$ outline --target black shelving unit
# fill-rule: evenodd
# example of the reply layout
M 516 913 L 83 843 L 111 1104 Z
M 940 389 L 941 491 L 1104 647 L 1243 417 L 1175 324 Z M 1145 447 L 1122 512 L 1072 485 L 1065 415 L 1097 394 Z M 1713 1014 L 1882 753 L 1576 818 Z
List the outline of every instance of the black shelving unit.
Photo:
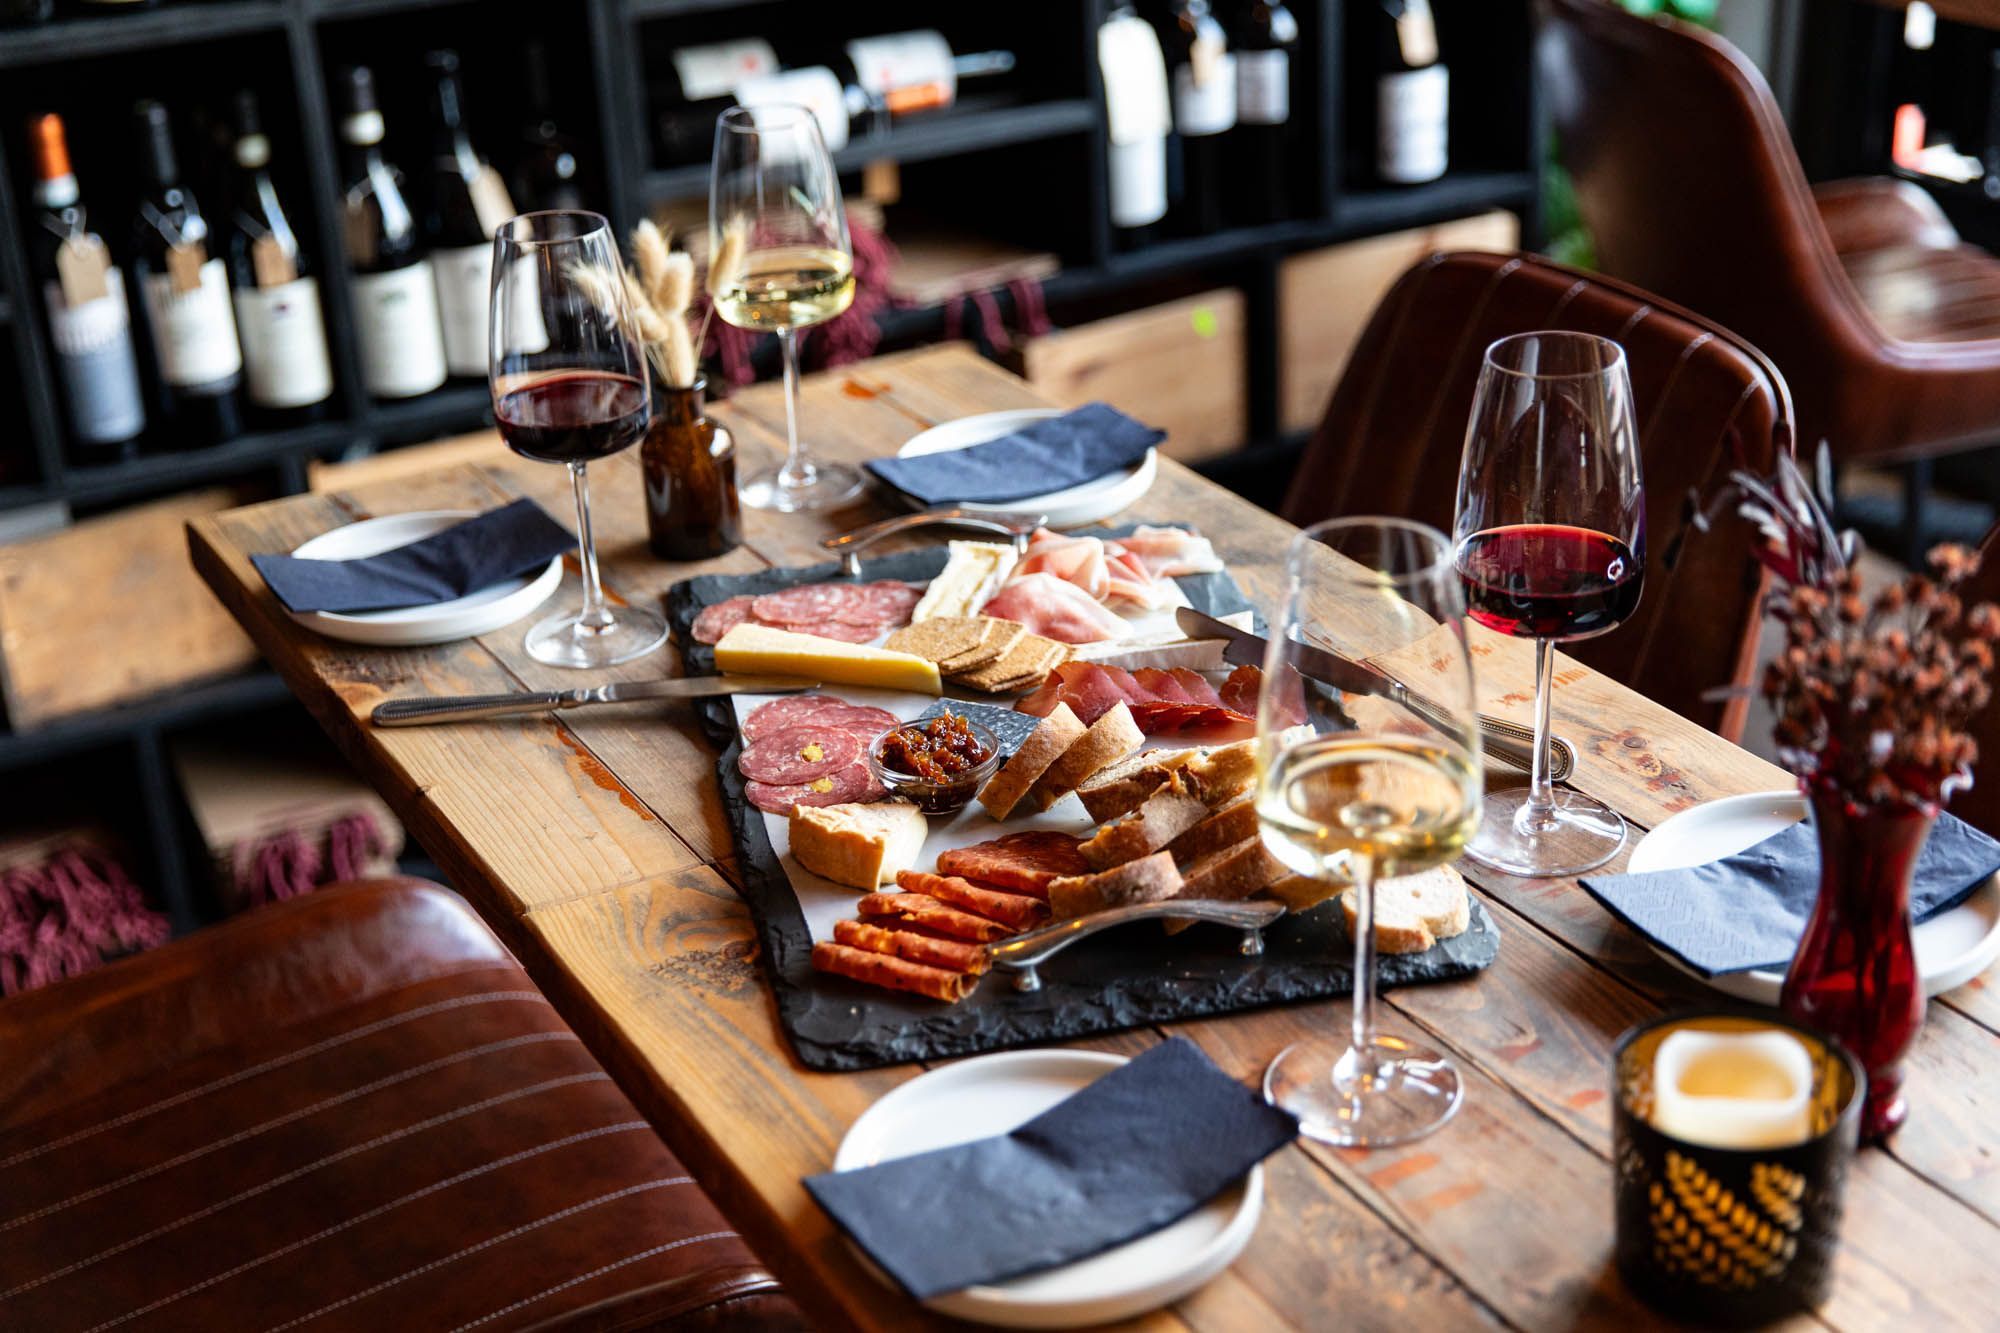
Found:
M 463 51 L 475 142 L 499 160 L 517 128 L 520 47 L 530 39 L 548 44 L 560 119 L 581 145 L 585 190 L 624 231 L 646 213 L 697 203 L 707 191 L 707 166 L 656 161 L 646 72 L 674 46 L 763 32 L 790 51 L 801 39 L 940 26 L 958 49 L 1011 48 L 1018 70 L 996 90 L 969 84 L 957 106 L 851 142 L 836 155 L 844 173 L 887 159 L 901 167 L 905 199 L 959 224 L 1059 255 L 1063 268 L 1044 288 L 1056 316 L 1140 304 L 1176 284 L 1235 285 L 1248 295 L 1252 441 L 1217 474 L 1283 474 L 1302 442 L 1276 433 L 1277 267 L 1289 253 L 1501 207 L 1518 213 L 1535 236 L 1537 112 L 1528 80 L 1528 0 L 1434 0 L 1453 81 L 1454 171 L 1433 185 L 1385 191 L 1355 178 L 1348 147 L 1355 74 L 1346 33 L 1354 0 L 1290 0 L 1304 30 L 1294 114 L 1301 124 L 1300 193 L 1312 205 L 1297 219 L 1121 250 L 1106 213 L 1105 120 L 1094 42 L 1109 0 L 1030 6 L 940 6 L 928 0 L 832 6 L 812 0 L 388 0 L 169 0 L 154 11 L 0 31 L 0 403 L 0 452 L 22 439 L 27 447 L 0 461 L 0 511 L 59 501 L 80 515 L 215 481 L 253 481 L 278 494 L 301 488 L 309 461 L 476 429 L 490 418 L 485 386 L 461 382 L 409 402 L 375 403 L 360 388 L 350 288 L 342 263 L 333 73 L 345 62 L 370 62 L 386 95 L 391 158 L 412 169 L 426 152 L 417 79 L 422 51 L 443 43 Z M 129 200 L 129 100 L 152 94 L 170 102 L 189 149 L 188 107 L 221 108 L 240 85 L 260 90 L 273 137 L 280 188 L 318 265 L 338 387 L 326 421 L 97 468 L 66 460 L 45 325 L 26 263 L 23 201 L 30 184 L 21 127 L 30 111 L 55 110 L 70 118 L 73 153 L 103 228 L 122 227 Z M 165 735 L 249 709 L 282 706 L 286 694 L 270 675 L 252 675 L 19 734 L 0 731 L 0 786 L 48 764 L 111 762 L 139 794 L 139 833 L 178 928 L 200 920 L 190 853 L 162 750 Z M 942 335 L 942 310 L 893 309 L 884 320 L 885 347 L 910 346 Z

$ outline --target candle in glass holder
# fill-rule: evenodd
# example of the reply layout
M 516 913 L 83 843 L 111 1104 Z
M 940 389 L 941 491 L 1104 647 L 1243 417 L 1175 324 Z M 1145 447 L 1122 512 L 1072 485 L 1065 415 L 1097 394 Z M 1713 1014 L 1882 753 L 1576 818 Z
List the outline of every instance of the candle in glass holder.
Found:
M 1690 1144 L 1736 1149 L 1787 1147 L 1811 1138 L 1810 1103 L 1814 1072 L 1810 1056 L 1799 1040 L 1784 1031 L 1724 1032 L 1681 1029 L 1661 1040 L 1654 1060 L 1652 1126 L 1663 1134 Z

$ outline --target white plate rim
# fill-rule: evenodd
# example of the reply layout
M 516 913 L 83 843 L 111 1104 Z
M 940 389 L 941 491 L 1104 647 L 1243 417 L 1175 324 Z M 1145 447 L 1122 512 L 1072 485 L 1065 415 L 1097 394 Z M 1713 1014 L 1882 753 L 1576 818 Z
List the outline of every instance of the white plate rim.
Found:
M 925 1307 L 956 1318 L 1015 1327 L 1077 1327 L 1065 1313 L 1076 1309 L 1090 1324 L 1129 1317 L 1169 1304 L 1199 1288 L 1229 1266 L 1246 1247 L 1260 1217 L 1264 1188 L 1264 1167 L 1259 1163 L 1246 1174 L 1240 1187 L 1242 1198 L 1234 1213 L 1212 1239 L 1171 1274 L 1154 1273 L 1127 1286 L 1085 1298 L 1027 1296 L 1008 1290 L 1004 1284 L 977 1285 L 926 1300 Z M 1099 1070 L 1098 1077 L 1129 1062 L 1129 1056 L 1051 1047 L 973 1056 L 930 1070 L 886 1093 L 857 1117 L 837 1147 L 832 1167 L 836 1172 L 866 1165 L 864 1142 L 879 1121 L 891 1120 L 904 1104 L 938 1092 L 940 1085 L 968 1081 L 979 1083 L 1025 1065 L 1049 1070 L 1057 1076 L 1082 1069 Z M 859 1247 L 849 1245 L 879 1279 L 893 1286 Z
M 1150 448 L 1142 459 L 1124 471 L 1045 495 L 999 503 L 964 501 L 960 506 L 971 511 L 996 513 L 1043 512 L 1052 527 L 1074 526 L 1107 518 L 1130 506 L 1148 491 L 1158 475 L 1158 450 Z M 913 436 L 897 449 L 897 457 L 911 457 L 969 447 L 990 441 L 1027 422 L 1064 415 L 1065 408 L 1020 408 L 975 414 L 938 423 Z
M 1808 816 L 1807 799 L 1797 791 L 1775 790 L 1718 798 L 1678 812 L 1642 836 L 1634 846 L 1627 864 L 1628 872 L 1639 873 L 1678 868 L 1697 863 L 1677 859 L 1667 849 L 1715 819 L 1760 813 L 1793 815 L 1793 823 Z M 1927 998 L 1962 985 L 2000 959 L 2000 874 L 1978 887 L 1963 903 L 1914 928 L 1919 937 L 1936 922 L 1947 921 L 1961 913 L 1983 914 L 1989 927 L 1979 941 L 1948 960 L 1930 967 L 1921 976 Z M 1705 978 L 1647 940 L 1648 947 L 1676 968 L 1726 995 L 1771 1007 L 1778 1003 L 1784 977 L 1779 971 L 1759 970 Z
M 332 638 L 374 646 L 419 646 L 457 641 L 502 628 L 528 615 L 552 596 L 563 580 L 563 557 L 557 556 L 535 577 L 519 576 L 517 589 L 493 600 L 436 616 L 410 616 L 423 608 L 396 608 L 378 613 L 286 612 L 296 623 Z M 450 524 L 477 517 L 480 511 L 459 509 L 409 511 L 375 516 L 328 530 L 296 546 L 289 554 L 309 559 L 362 538 L 363 550 L 341 558 L 372 554 L 430 535 Z M 397 540 L 369 551 L 367 538 L 371 530 L 406 529 Z

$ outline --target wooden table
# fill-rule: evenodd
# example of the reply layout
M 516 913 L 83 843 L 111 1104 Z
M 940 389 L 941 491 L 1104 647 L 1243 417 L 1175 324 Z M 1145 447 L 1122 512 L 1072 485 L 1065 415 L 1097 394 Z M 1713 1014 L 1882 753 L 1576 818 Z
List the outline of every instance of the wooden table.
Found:
M 439 649 L 365 650 L 318 639 L 290 622 L 247 562 L 362 515 L 534 497 L 558 517 L 569 511 L 561 469 L 510 461 L 336 494 L 293 497 L 192 522 L 193 561 L 292 688 L 557 1000 L 568 1017 L 806 1306 L 834 1327 L 917 1328 L 928 1316 L 865 1273 L 802 1188 L 862 1109 L 918 1069 L 818 1075 L 797 1064 L 778 1029 L 747 914 L 732 888 L 733 857 L 713 776 L 715 754 L 685 712 L 640 706 L 460 727 L 375 731 L 364 719 L 376 702 L 405 693 L 467 693 L 576 684 L 522 652 L 522 626 Z M 1230 1271 L 1146 1327 L 1220 1329 L 1509 1326 L 1528 1330 L 1653 1324 L 1611 1270 L 1608 1055 L 1617 1034 L 1671 1002 L 1703 996 L 1568 880 L 1528 881 L 1470 872 L 1504 934 L 1498 962 L 1477 978 L 1386 995 L 1383 1026 L 1448 1049 L 1468 1080 L 1464 1109 L 1442 1132 L 1405 1148 L 1363 1154 L 1302 1143 L 1270 1159 L 1268 1208 L 1252 1246 Z M 2000 974 L 1990 973 L 1935 1003 L 1909 1063 L 1910 1122 L 1890 1150 L 1864 1152 L 1852 1177 L 1837 1294 L 1809 1328 L 1992 1328 L 2000 1305 Z M 1558 674 L 1556 723 L 1581 749 L 1580 787 L 1612 802 L 1640 829 L 1704 799 L 1789 786 L 1786 774 L 1579 666 Z M 924 426 L 972 412 L 1038 404 L 1020 380 L 955 347 L 891 357 L 806 381 L 804 421 L 826 455 L 855 459 L 883 453 Z M 639 471 L 630 453 L 591 470 L 606 581 L 623 599 L 648 603 L 689 574 L 811 562 L 819 537 L 874 515 L 865 504 L 826 517 L 747 515 L 745 547 L 705 566 L 662 565 L 645 552 Z M 1271 607 L 1288 525 L 1165 460 L 1135 517 L 1197 522 L 1254 600 Z M 1343 1023 L 1344 1005 L 1310 1004 L 1194 1023 L 1182 1030 L 1234 1075 L 1251 1082 L 1284 1043 Z M 1476 645 L 1487 709 L 1527 720 L 1531 677 L 1524 646 L 1486 636 Z M 782 403 L 762 387 L 719 408 L 751 466 L 781 447 Z M 1130 1053 L 1163 1037 L 1148 1029 L 1085 1044 Z M 675 669 L 670 651 L 614 672 L 639 679 Z

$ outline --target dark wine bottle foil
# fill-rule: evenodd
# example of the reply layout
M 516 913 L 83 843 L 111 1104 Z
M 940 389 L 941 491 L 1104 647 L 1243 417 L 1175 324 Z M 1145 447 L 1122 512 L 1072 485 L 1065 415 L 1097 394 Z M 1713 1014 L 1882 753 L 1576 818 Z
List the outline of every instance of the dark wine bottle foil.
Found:
M 734 441 L 728 430 L 705 416 L 705 379 L 697 378 L 691 386 L 656 386 L 654 416 L 640 451 L 645 483 L 650 550 L 662 560 L 685 561 L 713 558 L 735 549 L 741 542 L 741 512 L 736 483 Z

